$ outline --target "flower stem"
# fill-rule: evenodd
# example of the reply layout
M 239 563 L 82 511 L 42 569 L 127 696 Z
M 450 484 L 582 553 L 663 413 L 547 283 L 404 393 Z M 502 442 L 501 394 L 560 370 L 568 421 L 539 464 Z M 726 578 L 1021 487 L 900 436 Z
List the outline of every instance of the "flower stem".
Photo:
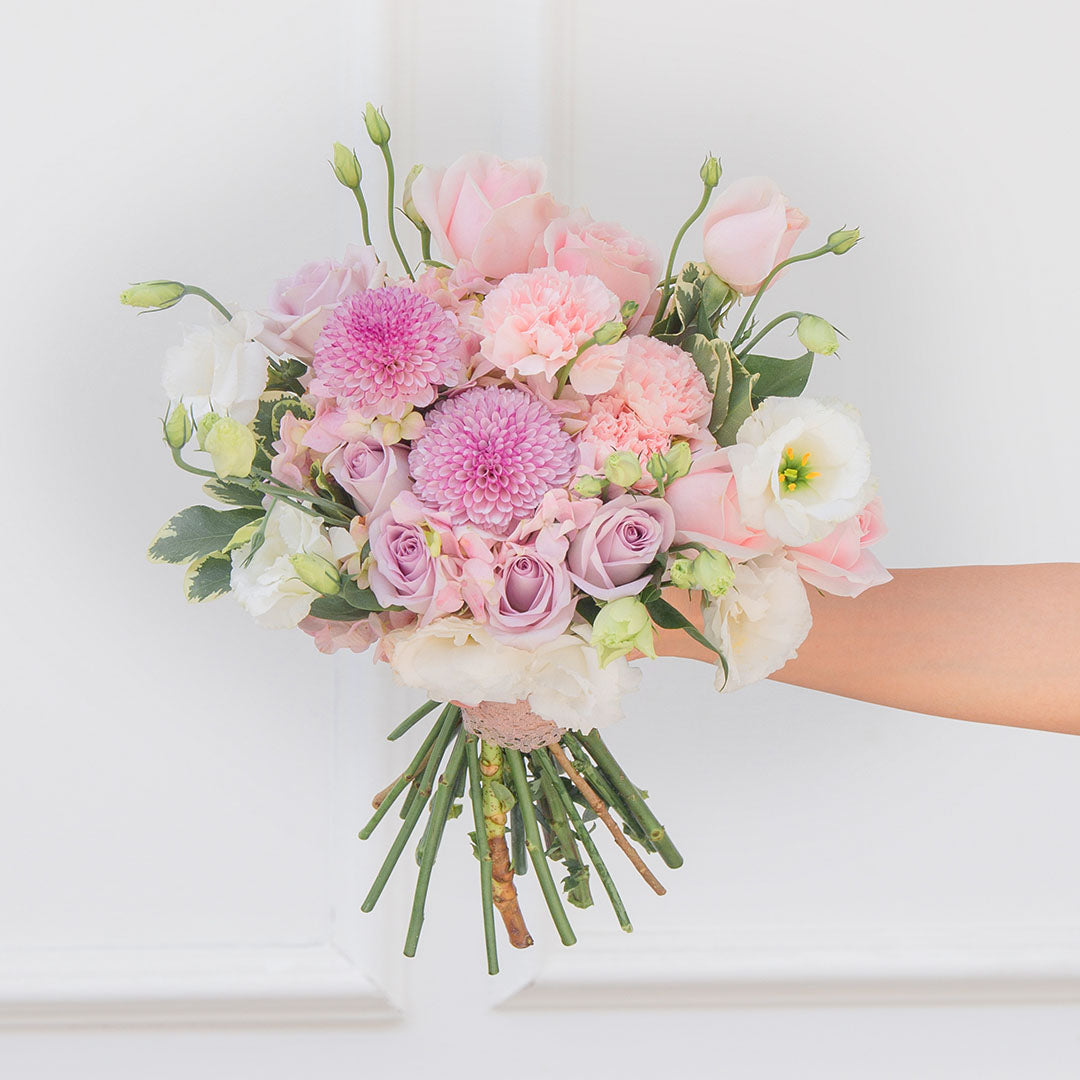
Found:
M 460 711 L 456 706 L 448 705 L 443 712 L 437 735 L 421 780 L 419 792 L 388 853 L 361 907 L 362 912 L 371 912 L 378 900 L 394 868 L 416 825 L 420 815 L 430 796 L 435 776 L 449 740 L 460 719 Z
M 503 753 L 508 762 L 517 802 L 521 808 L 526 834 L 526 845 L 549 910 L 563 945 L 574 945 L 576 939 L 560 899 L 558 890 L 553 880 L 541 842 L 530 790 L 521 753 L 515 749 L 504 748 Z
M 714 187 L 705 183 L 701 200 L 691 215 L 683 224 L 676 234 L 670 253 L 663 280 L 665 281 L 662 292 L 660 302 L 650 332 L 655 328 L 663 317 L 666 307 L 671 295 L 673 279 L 673 270 L 678 250 L 686 233 L 691 226 L 704 212 L 710 200 Z
M 185 295 L 192 295 L 201 297 L 209 303 L 223 315 L 227 321 L 231 321 L 233 317 L 232 313 L 219 301 L 210 293 L 196 286 L 188 285 L 184 284 L 184 291 Z
M 408 731 L 425 716 L 438 707 L 438 702 L 429 700 L 411 713 L 387 736 L 387 741 L 395 741 Z
M 494 923 L 492 856 L 486 833 L 481 782 L 477 753 L 476 736 L 467 731 L 465 754 L 468 773 L 470 799 L 473 811 L 476 845 L 480 866 L 482 909 L 488 973 L 495 976 L 499 971 Z
M 426 766 L 427 758 L 439 732 L 445 716 L 445 709 L 425 738 L 408 766 L 387 791 L 379 803 L 372 818 L 359 832 L 359 838 L 365 840 L 369 837 L 404 789 L 418 777 Z
M 523 819 L 519 807 L 515 806 L 511 809 L 509 821 L 511 860 L 511 867 L 514 873 L 519 876 L 526 876 L 528 869 L 528 861 Z
M 431 262 L 431 230 L 425 225 L 420 229 L 421 243 L 421 250 L 422 260 L 426 263 Z
M 368 211 L 365 198 L 359 185 L 353 189 L 353 191 L 360 210 L 362 230 L 365 245 L 371 247 L 371 240 L 369 228 Z
M 554 766 L 546 753 L 540 751 L 534 756 L 539 760 L 540 768 L 551 779 L 564 810 L 574 830 L 596 871 L 608 895 L 621 927 L 625 932 L 632 932 L 632 925 L 614 881 L 579 813 L 570 795 L 559 778 Z
M 755 345 L 759 342 L 773 329 L 784 322 L 793 319 L 800 319 L 804 313 L 796 311 L 789 311 L 773 319 L 742 348 L 742 355 L 749 354 Z
M 562 786 L 557 777 L 553 777 L 542 767 L 546 763 L 550 766 L 546 752 L 542 749 L 529 754 L 533 767 L 534 775 L 538 775 L 549 822 L 558 844 L 563 861 L 569 873 L 576 866 L 581 867 L 583 864 L 572 827 L 564 805 L 556 789 Z M 585 887 L 586 902 L 578 905 L 582 907 L 592 906 L 593 900 L 586 880 Z
M 445 827 L 455 787 L 464 762 L 466 732 L 461 729 L 445 770 L 439 780 L 437 790 L 432 803 L 431 817 L 424 835 L 423 846 L 410 921 L 407 933 L 404 954 L 409 957 L 415 956 L 424 917 L 424 910 L 434 864 Z
M 405 271 L 411 280 L 415 279 L 398 237 L 394 218 L 395 200 L 395 175 L 391 152 L 387 141 L 380 146 L 385 163 L 387 174 L 387 206 L 389 231 L 393 245 Z
M 564 389 L 572 369 L 575 363 L 586 350 L 596 344 L 596 340 L 595 336 L 590 336 L 579 348 L 576 353 L 558 372 L 556 378 L 556 387 L 552 397 L 556 399 L 560 397 Z
M 650 840 L 655 846 L 666 864 L 673 869 L 683 865 L 683 858 L 667 835 L 666 831 L 646 804 L 640 790 L 631 782 L 605 745 L 595 728 L 591 733 L 581 736 L 581 740 L 601 770 L 621 794 L 628 807 L 640 821 Z

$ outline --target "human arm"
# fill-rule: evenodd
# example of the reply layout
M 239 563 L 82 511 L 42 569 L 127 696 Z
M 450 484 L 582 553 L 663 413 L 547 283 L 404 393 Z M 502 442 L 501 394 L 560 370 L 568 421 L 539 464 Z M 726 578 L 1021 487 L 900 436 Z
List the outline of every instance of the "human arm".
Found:
M 907 710 L 958 719 L 1080 734 L 1080 563 L 1006 566 L 936 567 L 893 571 L 894 579 L 853 599 L 824 595 L 808 587 L 814 623 L 796 658 L 772 676 L 774 680 Z M 681 630 L 666 630 L 657 633 L 657 652 L 711 661 L 716 658 Z M 666 597 L 701 626 L 700 606 L 685 591 L 670 589 Z

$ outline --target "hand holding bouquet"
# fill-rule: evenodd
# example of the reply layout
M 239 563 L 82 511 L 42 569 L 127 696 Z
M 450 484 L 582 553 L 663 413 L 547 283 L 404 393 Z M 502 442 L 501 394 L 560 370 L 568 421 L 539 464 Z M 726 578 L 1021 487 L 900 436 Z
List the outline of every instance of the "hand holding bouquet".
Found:
M 596 876 L 624 930 L 632 927 L 590 822 L 598 819 L 656 892 L 664 892 L 645 859 L 655 853 L 671 868 L 683 861 L 643 795 L 612 756 L 600 732 L 621 716 L 621 698 L 641 679 L 631 655 L 655 656 L 654 627 L 686 631 L 716 655 L 716 688 L 726 693 L 764 678 L 794 656 L 812 623 L 804 584 L 849 597 L 889 577 L 868 548 L 884 532 L 865 439 L 851 407 L 801 397 L 815 357 L 836 352 L 837 331 L 817 315 L 792 310 L 759 325 L 757 306 L 776 276 L 793 263 L 851 250 L 859 231 L 839 229 L 814 251 L 791 254 L 808 221 L 768 179 L 742 180 L 712 199 L 721 167 L 711 155 L 701 168 L 702 202 L 679 230 L 665 265 L 632 233 L 561 204 L 545 190 L 542 164 L 469 154 L 443 170 L 416 166 L 405 181 L 400 210 L 416 228 L 418 255 L 411 261 L 390 211 L 386 242 L 374 247 L 358 157 L 337 143 L 333 171 L 358 201 L 363 242 L 278 282 L 258 311 L 231 311 L 201 288 L 173 281 L 144 282 L 124 291 L 125 303 L 161 311 L 191 294 L 209 301 L 215 318 L 166 354 L 164 439 L 177 466 L 204 479 L 205 494 L 224 507 L 192 506 L 170 519 L 150 546 L 151 559 L 186 564 L 185 594 L 199 602 L 230 592 L 266 628 L 301 628 L 322 652 L 367 650 L 429 699 L 388 736 L 399 738 L 432 713 L 436 718 L 404 772 L 376 797 L 364 839 L 402 798 L 401 825 L 363 906 L 372 909 L 422 817 L 417 885 L 405 952 L 415 953 L 432 869 L 447 822 L 469 804 L 489 971 L 497 969 L 495 911 L 516 948 L 531 944 L 514 883 L 531 863 L 563 943 L 575 941 L 563 902 L 589 907 Z M 368 105 L 366 128 L 385 163 L 391 208 L 397 199 L 388 122 Z M 675 268 L 680 240 L 713 201 L 704 221 L 704 259 Z M 804 352 L 786 359 L 763 352 L 770 333 L 791 323 Z M 667 589 L 689 590 L 703 606 L 703 631 L 664 598 Z M 561 896 L 551 864 L 563 866 Z

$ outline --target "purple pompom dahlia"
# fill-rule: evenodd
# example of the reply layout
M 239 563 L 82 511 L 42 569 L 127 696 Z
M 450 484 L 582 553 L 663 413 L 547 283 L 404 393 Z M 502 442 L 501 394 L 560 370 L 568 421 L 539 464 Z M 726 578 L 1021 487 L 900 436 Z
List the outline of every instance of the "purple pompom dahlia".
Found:
M 368 417 L 387 416 L 399 419 L 412 407 L 423 407 L 434 401 L 438 386 L 456 386 L 464 359 L 462 341 L 453 317 L 435 302 L 408 286 L 389 286 L 358 292 L 337 305 L 315 344 L 311 390 L 321 396 L 338 398 L 342 403 Z
M 508 535 L 518 523 L 531 515 L 547 491 L 568 484 L 577 471 L 578 449 L 549 408 L 526 390 L 477 386 L 445 400 L 428 413 L 425 432 L 416 442 L 408 458 L 416 495 L 425 503 L 447 514 L 455 525 L 469 522 L 500 535 Z

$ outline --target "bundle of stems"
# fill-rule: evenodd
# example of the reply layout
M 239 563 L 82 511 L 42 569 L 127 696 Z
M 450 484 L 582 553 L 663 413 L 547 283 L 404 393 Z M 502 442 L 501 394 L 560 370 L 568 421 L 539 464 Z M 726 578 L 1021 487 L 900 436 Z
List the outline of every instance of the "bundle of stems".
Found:
M 528 753 L 484 741 L 464 728 L 459 707 L 446 703 L 404 771 L 372 799 L 374 814 L 358 835 L 366 840 L 403 794 L 400 827 L 361 907 L 366 912 L 373 910 L 426 808 L 430 809 L 416 849 L 418 872 L 404 954 L 414 957 L 423 923 L 431 876 L 447 821 L 461 814 L 467 800 L 475 829 L 470 835 L 479 866 L 482 915 L 488 973 L 497 974 L 496 912 L 513 947 L 523 949 L 533 943 L 518 902 L 516 879 L 526 874 L 530 862 L 561 941 L 568 946 L 577 941 L 562 901 L 583 908 L 592 905 L 590 869 L 596 873 L 622 930 L 630 933 L 632 925 L 610 871 L 598 848 L 595 821 L 601 822 L 650 887 L 661 896 L 665 891 L 641 854 L 658 854 L 668 867 L 677 868 L 684 861 L 646 801 L 646 793 L 629 779 L 598 733 L 564 735 L 559 739 Z M 391 742 L 403 736 L 440 705 L 430 700 L 411 714 L 388 735 Z M 551 863 L 562 864 L 566 871 L 561 894 L 552 873 Z

